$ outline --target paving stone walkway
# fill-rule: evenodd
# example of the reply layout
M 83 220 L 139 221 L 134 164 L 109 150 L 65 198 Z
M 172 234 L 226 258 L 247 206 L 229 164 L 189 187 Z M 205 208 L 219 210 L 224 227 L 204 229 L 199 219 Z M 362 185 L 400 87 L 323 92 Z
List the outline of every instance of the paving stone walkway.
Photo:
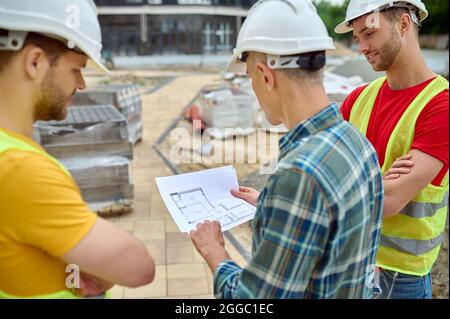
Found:
M 202 86 L 219 81 L 218 75 L 212 74 L 194 74 L 192 75 L 180 75 L 166 86 L 151 94 L 143 96 L 143 124 L 144 128 L 143 139 L 139 144 L 135 146 L 132 167 L 133 182 L 135 189 L 135 208 L 133 213 L 109 219 L 125 230 L 144 241 L 156 263 L 156 276 L 154 281 L 149 285 L 134 289 L 118 286 L 113 287 L 113 298 L 213 298 L 212 274 L 204 261 L 196 251 L 187 235 L 181 233 L 171 217 L 160 197 L 155 181 L 155 177 L 173 175 L 170 170 L 153 149 L 152 145 L 188 102 L 195 96 Z M 226 246 L 232 258 L 240 265 L 245 265 L 244 259 L 230 242 L 226 241 Z

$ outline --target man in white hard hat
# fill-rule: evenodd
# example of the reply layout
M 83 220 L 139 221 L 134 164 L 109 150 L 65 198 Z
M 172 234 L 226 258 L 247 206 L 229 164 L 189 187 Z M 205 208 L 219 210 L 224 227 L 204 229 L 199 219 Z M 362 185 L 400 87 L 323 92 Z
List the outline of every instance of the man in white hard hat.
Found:
M 382 210 L 382 179 L 374 149 L 366 139 L 342 118 L 337 105 L 330 103 L 322 83 L 326 51 L 334 47 L 323 23 L 309 0 L 262 0 L 251 8 L 238 36 L 237 45 L 228 70 L 247 72 L 257 97 L 269 121 L 273 124 L 283 123 L 290 131 L 280 140 L 280 153 L 278 165 L 261 194 L 250 188 L 237 189 L 233 194 L 258 207 L 253 222 L 253 254 L 248 266 L 242 268 L 232 261 L 225 248 L 219 222 L 206 222 L 199 225 L 191 234 L 192 241 L 214 274 L 214 291 L 217 298 L 369 298 L 373 295 L 369 276 L 372 272 L 377 248 Z
M 369 1 L 353 0 L 349 3 L 346 20 L 334 29 L 338 34 L 352 31 L 361 51 L 375 71 L 385 71 L 387 76 L 357 89 L 348 96 L 341 107 L 343 117 L 366 135 L 377 151 L 383 173 L 388 173 L 393 178 L 384 178 L 384 215 L 377 264 L 380 268 L 381 298 L 432 298 L 431 269 L 438 255 L 444 234 L 448 202 L 449 110 L 448 81 L 433 72 L 426 64 L 420 50 L 418 38 L 420 24 L 428 15 L 425 5 L 419 0 L 400 1 L 384 0 Z M 396 158 L 401 159 L 392 165 Z
M 0 298 L 70 298 L 100 296 L 114 284 L 135 287 L 149 283 L 154 279 L 154 262 L 143 243 L 111 223 L 100 218 L 88 208 L 68 171 L 39 145 L 32 140 L 32 125 L 37 120 L 60 120 L 65 117 L 70 100 L 77 89 L 85 89 L 85 84 L 81 70 L 87 64 L 106 72 L 100 61 L 101 36 L 95 4 L 90 0 L 0 0 L 0 223 Z

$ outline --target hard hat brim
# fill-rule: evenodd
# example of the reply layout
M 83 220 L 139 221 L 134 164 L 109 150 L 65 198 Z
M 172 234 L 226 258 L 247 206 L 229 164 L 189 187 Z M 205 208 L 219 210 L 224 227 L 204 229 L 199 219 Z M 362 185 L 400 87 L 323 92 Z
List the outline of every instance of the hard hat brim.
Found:
M 246 71 L 246 63 L 238 63 L 237 60 L 237 56 L 233 55 L 227 65 L 225 70 L 226 72 L 235 73 L 245 73 Z
M 96 62 L 93 58 L 89 57 L 89 59 L 87 63 L 87 66 L 95 70 L 105 74 L 110 74 L 110 72 L 101 62 L 97 61 Z
M 350 32 L 354 29 L 353 28 L 348 26 L 348 21 L 343 21 L 335 27 L 334 32 L 338 34 L 342 34 Z

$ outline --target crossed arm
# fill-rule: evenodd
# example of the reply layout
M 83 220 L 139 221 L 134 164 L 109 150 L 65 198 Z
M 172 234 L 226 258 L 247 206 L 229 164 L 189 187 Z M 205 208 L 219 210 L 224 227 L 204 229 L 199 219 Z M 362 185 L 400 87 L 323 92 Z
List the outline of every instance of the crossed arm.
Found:
M 60 258 L 68 264 L 77 264 L 82 271 L 80 283 L 80 294 L 87 296 L 91 296 L 100 294 L 117 284 L 129 287 L 135 287 L 147 284 L 154 280 L 155 272 L 155 267 L 154 262 L 143 243 L 113 224 L 97 217 L 97 220 L 87 235 L 71 250 Z
M 398 213 L 412 200 L 416 197 L 419 192 L 434 180 L 444 165 L 441 161 L 425 153 L 418 150 L 412 150 L 408 155 L 401 157 L 394 162 L 390 169 L 386 172 L 383 180 L 384 192 L 384 204 L 383 217 L 393 216 Z
M 421 151 L 414 149 L 408 154 L 399 158 L 394 162 L 389 170 L 385 173 L 383 178 L 384 194 L 384 202 L 383 217 L 393 216 L 398 213 L 412 200 L 416 197 L 419 192 L 434 180 L 444 165 L 441 161 Z M 259 194 L 256 190 L 242 186 L 239 191 L 232 192 L 234 196 L 241 198 L 255 206 Z

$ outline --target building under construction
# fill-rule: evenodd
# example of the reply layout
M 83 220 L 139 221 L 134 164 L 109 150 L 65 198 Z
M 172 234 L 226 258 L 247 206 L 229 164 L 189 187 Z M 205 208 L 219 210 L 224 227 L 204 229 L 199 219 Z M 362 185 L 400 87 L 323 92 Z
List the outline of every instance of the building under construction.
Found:
M 227 53 L 231 51 L 236 40 L 239 29 L 249 9 L 256 0 L 95 0 L 98 7 L 99 19 L 102 29 L 104 52 L 114 55 L 146 55 L 171 53 L 176 54 L 208 54 Z

